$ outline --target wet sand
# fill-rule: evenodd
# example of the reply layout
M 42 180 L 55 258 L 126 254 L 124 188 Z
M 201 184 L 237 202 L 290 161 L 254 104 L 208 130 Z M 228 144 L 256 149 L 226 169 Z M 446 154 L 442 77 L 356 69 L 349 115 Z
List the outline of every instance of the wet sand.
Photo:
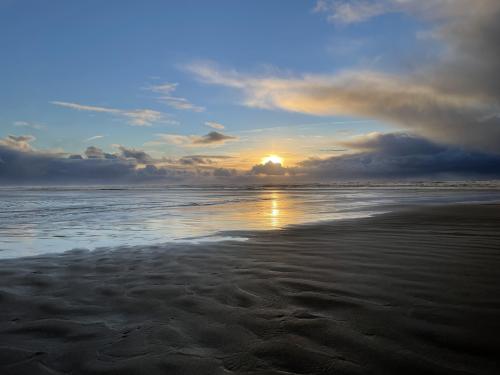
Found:
M 246 242 L 209 243 L 198 245 L 174 244 L 89 251 L 77 250 L 66 253 L 0 261 L 0 374 L 11 374 L 391 374 L 497 374 L 500 345 L 500 205 L 486 204 L 411 208 L 370 218 L 294 227 L 278 231 L 246 233 L 251 238 Z

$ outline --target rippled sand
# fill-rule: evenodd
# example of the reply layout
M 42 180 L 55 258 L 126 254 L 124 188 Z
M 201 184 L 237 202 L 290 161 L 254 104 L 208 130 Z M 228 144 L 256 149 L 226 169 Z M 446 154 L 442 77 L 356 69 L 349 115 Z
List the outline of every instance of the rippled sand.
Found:
M 110 250 L 68 252 L 63 254 L 0 261 L 0 374 L 410 374 L 496 374 L 500 342 L 500 204 L 417 208 L 368 218 L 290 228 L 278 231 L 245 233 L 250 241 L 122 248 Z

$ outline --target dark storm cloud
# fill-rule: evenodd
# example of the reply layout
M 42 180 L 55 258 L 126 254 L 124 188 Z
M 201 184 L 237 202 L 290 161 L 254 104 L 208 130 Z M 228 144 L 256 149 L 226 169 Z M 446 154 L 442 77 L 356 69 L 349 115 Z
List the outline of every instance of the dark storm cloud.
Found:
M 341 145 L 358 150 L 373 151 L 394 156 L 399 156 L 421 154 L 429 154 L 438 153 L 443 150 L 443 146 L 437 144 L 427 139 L 414 135 L 405 133 L 373 133 L 356 137 L 349 141 L 340 142 Z
M 109 181 L 127 179 L 133 177 L 134 173 L 134 166 L 124 161 L 93 158 L 89 159 L 77 158 L 73 155 L 70 159 L 56 154 L 31 151 L 25 151 L 3 146 L 0 145 L 0 178 L 3 183 L 11 183 L 15 182 L 24 183 L 33 183 L 38 182 L 45 183 L 52 183 L 93 180 L 97 181 L 104 180 Z
M 401 133 L 391 134 L 374 134 L 346 143 L 350 147 L 368 151 L 362 151 L 354 154 L 338 156 L 325 159 L 312 159 L 301 162 L 295 172 L 304 176 L 319 179 L 394 178 L 424 178 L 428 177 L 441 178 L 500 178 L 500 155 L 465 150 L 461 148 L 438 144 L 418 136 Z
M 137 158 L 131 158 L 127 159 L 99 152 L 99 150 L 93 149 L 87 153 L 91 157 L 84 158 L 80 155 L 70 155 L 69 157 L 59 154 L 10 147 L 0 143 L 0 184 L 26 184 L 89 183 L 120 183 L 158 181 L 176 181 L 188 177 L 195 176 L 194 172 L 176 169 L 163 168 L 148 164 L 145 168 L 137 168 Z

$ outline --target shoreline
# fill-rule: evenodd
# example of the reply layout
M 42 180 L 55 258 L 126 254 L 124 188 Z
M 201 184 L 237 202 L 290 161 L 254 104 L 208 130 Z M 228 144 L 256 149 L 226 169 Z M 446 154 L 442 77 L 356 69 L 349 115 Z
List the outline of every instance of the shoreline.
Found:
M 428 208 L 444 208 L 456 206 L 479 206 L 500 205 L 500 200 L 467 201 L 449 203 L 435 202 L 429 202 L 417 204 L 405 204 L 370 206 L 354 211 L 345 211 L 356 215 L 367 212 L 368 216 L 358 216 L 329 219 L 290 224 L 277 228 L 257 230 L 256 229 L 242 230 L 221 230 L 202 236 L 184 237 L 161 242 L 127 245 L 99 246 L 94 248 L 77 247 L 62 251 L 42 253 L 34 255 L 14 257 L 0 257 L 0 261 L 31 258 L 59 256 L 69 252 L 88 252 L 90 253 L 98 251 L 110 252 L 119 251 L 123 249 L 142 249 L 151 247 L 156 248 L 160 247 L 185 246 L 202 246 L 227 242 L 245 242 L 254 238 L 258 238 L 262 234 L 300 229 L 326 225 L 333 226 L 345 221 L 353 221 L 370 219 L 386 215 L 405 213 Z M 215 237 L 221 237 L 217 240 L 211 240 Z
M 469 204 L 412 206 L 370 217 L 293 225 L 279 230 L 219 232 L 249 235 L 246 242 L 225 241 L 196 244 L 177 243 L 85 250 L 0 260 L 0 371 L 6 374 L 36 373 L 113 374 L 117 373 L 180 374 L 307 374 L 339 373 L 348 374 L 493 374 L 500 345 L 500 272 L 500 203 Z

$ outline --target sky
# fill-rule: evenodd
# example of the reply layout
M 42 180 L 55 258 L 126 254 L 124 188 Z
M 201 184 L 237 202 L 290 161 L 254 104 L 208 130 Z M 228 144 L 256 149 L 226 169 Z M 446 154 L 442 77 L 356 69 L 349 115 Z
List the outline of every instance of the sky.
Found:
M 500 82 L 496 79 L 500 62 L 500 3 L 496 0 L 405 0 L 175 1 L 132 1 L 0 0 L 0 184 L 165 182 L 172 183 L 301 182 L 370 179 L 496 179 L 500 177 Z

